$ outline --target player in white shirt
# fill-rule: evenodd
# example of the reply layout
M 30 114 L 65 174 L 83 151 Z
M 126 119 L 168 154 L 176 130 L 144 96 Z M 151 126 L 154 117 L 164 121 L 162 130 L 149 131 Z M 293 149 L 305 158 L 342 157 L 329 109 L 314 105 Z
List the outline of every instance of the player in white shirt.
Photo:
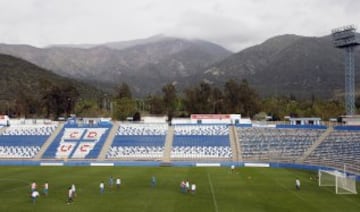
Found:
M 34 190 L 31 195 L 32 200 L 33 204 L 35 204 L 36 200 L 40 195 L 38 191 Z
M 298 190 L 300 190 L 301 183 L 299 179 L 297 177 L 295 182 L 296 186 L 296 190 L 300 191 Z
M 68 190 L 68 194 L 67 198 L 68 196 L 67 204 L 69 204 L 73 202 L 73 192 L 72 187 L 69 187 Z
M 193 184 L 191 186 L 191 192 L 194 194 L 196 190 L 196 186 L 197 185 Z
M 116 180 L 116 185 L 117 189 L 120 189 L 121 181 L 120 177 L 119 179 L 118 177 Z
M 102 180 L 99 186 L 101 195 L 102 194 L 104 193 L 104 187 L 105 189 L 104 184 L 104 183 Z
M 231 165 L 231 170 L 233 174 L 235 170 L 235 165 Z
M 76 192 L 76 188 L 75 184 L 72 184 L 71 188 L 72 192 L 72 198 L 75 198 L 77 194 Z
M 190 190 L 190 184 L 188 180 L 185 182 L 186 191 L 189 192 Z
M 36 190 L 37 185 L 35 181 L 34 180 L 31 184 L 31 190 L 32 192 Z

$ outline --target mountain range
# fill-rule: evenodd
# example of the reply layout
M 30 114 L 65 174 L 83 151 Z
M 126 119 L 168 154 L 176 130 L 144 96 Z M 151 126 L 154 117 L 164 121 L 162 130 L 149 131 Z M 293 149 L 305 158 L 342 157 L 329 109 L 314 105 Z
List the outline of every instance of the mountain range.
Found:
M 0 44 L 0 53 L 13 55 L 24 59 L 52 71 L 57 74 L 86 82 L 98 87 L 109 90 L 125 82 L 132 88 L 135 96 L 144 96 L 151 93 L 160 92 L 163 85 L 170 83 L 176 84 L 178 90 L 196 85 L 202 80 L 220 87 L 230 79 L 240 80 L 245 79 L 263 96 L 274 95 L 293 95 L 299 97 L 308 97 L 313 96 L 325 98 L 329 98 L 339 95 L 343 95 L 344 85 L 344 58 L 342 50 L 334 48 L 330 36 L 318 37 L 307 37 L 295 35 L 282 35 L 271 38 L 258 45 L 250 47 L 239 52 L 233 53 L 218 45 L 204 40 L 193 40 L 157 35 L 150 38 L 123 42 L 114 42 L 95 45 L 91 44 L 77 45 L 55 45 L 44 48 L 38 48 L 26 45 L 16 45 Z M 355 61 L 358 65 L 360 61 L 360 52 L 357 48 L 355 52 Z M 356 68 L 356 76 L 360 71 Z
M 85 83 L 75 80 L 63 77 L 60 76 L 26 61 L 12 56 L 0 54 L 0 101 L 18 101 L 20 97 L 26 97 L 39 100 L 43 97 L 41 96 L 43 88 L 42 83 L 46 82 L 56 87 L 71 86 L 75 87 L 79 93 L 80 97 L 88 99 L 93 98 L 103 98 L 103 92 Z

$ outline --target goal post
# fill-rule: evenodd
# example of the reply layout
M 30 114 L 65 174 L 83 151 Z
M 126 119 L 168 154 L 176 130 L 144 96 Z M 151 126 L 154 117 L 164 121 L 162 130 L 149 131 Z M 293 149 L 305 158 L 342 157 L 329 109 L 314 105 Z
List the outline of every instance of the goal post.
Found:
M 335 190 L 336 194 L 357 194 L 356 185 L 356 180 L 355 176 L 348 176 L 344 173 L 337 171 L 338 170 L 333 171 L 325 170 L 320 170 L 319 168 L 318 172 L 319 180 L 319 186 L 331 186 L 335 187 Z

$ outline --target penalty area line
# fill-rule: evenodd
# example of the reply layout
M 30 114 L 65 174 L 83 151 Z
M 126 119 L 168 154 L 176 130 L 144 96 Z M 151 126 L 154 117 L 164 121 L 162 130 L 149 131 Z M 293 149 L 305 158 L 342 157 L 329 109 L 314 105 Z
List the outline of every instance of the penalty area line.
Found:
M 212 195 L 213 205 L 214 203 L 215 212 L 218 212 L 218 208 L 216 199 L 214 191 L 212 182 L 210 176 L 210 175 L 211 174 L 207 173 L 208 177 L 208 183 L 209 181 L 210 190 Z

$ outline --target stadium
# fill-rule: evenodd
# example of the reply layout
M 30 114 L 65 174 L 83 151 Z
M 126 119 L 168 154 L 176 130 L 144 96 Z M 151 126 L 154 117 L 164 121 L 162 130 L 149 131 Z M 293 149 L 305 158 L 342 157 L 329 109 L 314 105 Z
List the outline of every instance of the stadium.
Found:
M 2 116 L 2 126 L 0 130 L 0 160 L 1 211 L 27 211 L 31 209 L 57 211 L 113 211 L 115 207 L 122 211 L 312 211 L 358 211 L 360 207 L 357 180 L 360 180 L 360 127 L 343 125 L 339 126 L 324 125 L 318 118 L 302 118 L 292 119 L 287 123 L 277 124 L 251 121 L 238 114 L 194 114 L 188 119 L 173 119 L 170 125 L 164 117 L 147 117 L 140 123 L 112 121 L 108 118 L 70 118 L 66 121 L 58 121 L 27 119 L 10 119 L 6 116 Z M 66 204 L 67 187 L 72 184 L 77 184 L 77 196 L 71 205 Z M 35 204 L 31 204 L 30 185 L 33 181 L 37 183 L 40 195 Z M 180 188 L 180 182 L 185 180 L 196 185 L 196 192 L 183 192 Z M 121 188 L 117 189 L 108 183 L 110 176 L 121 179 Z M 49 182 L 49 196 L 42 196 L 42 184 Z M 105 193 L 99 193 L 99 185 L 101 181 L 105 182 Z M 301 182 L 301 190 L 295 190 L 295 181 L 298 177 Z M 156 185 L 151 186 L 150 179 L 156 176 Z

